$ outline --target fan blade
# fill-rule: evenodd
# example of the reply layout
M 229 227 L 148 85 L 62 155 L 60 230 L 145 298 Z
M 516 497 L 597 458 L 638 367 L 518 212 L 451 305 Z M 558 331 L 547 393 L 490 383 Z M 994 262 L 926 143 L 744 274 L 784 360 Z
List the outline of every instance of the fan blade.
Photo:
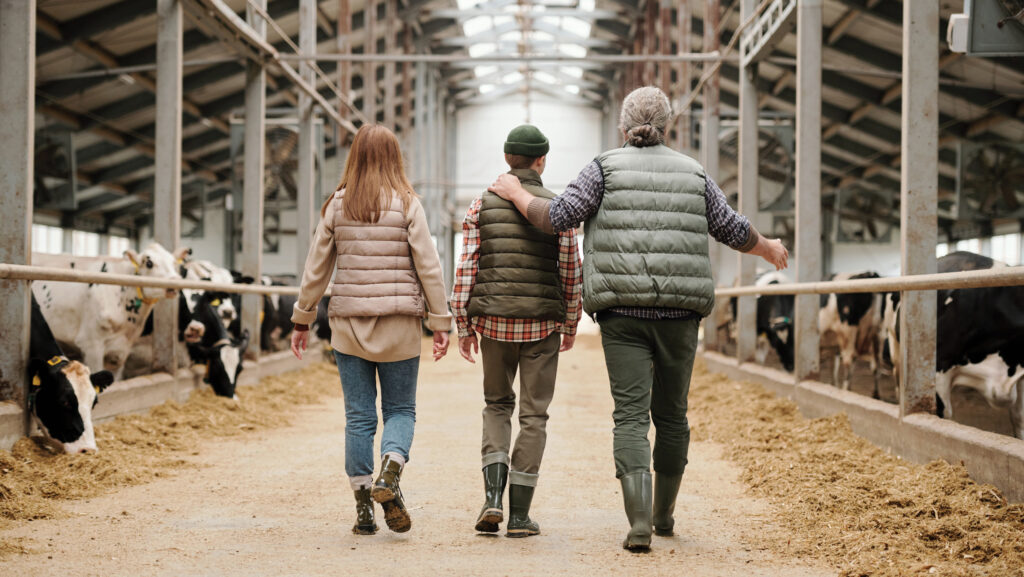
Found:
M 290 199 L 297 199 L 297 186 L 294 175 L 291 171 L 282 171 L 279 177 L 282 186 Z

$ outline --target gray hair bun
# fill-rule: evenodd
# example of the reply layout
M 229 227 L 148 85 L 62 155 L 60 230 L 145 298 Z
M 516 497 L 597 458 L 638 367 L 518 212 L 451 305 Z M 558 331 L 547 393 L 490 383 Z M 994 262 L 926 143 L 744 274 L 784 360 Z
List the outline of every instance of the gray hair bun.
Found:
M 668 97 L 659 88 L 652 86 L 646 86 L 635 90 L 628 94 L 623 101 L 620 117 L 619 127 L 625 134 L 630 145 L 638 147 L 654 146 L 663 143 L 665 130 L 672 116 L 671 106 Z

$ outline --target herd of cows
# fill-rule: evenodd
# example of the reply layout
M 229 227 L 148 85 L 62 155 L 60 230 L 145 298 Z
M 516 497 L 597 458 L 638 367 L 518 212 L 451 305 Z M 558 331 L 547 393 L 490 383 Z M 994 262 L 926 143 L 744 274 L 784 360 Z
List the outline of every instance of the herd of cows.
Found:
M 1024 369 L 1024 320 L 1024 286 L 937 290 L 936 359 L 936 400 L 938 416 L 953 418 L 952 391 L 956 386 L 976 389 L 993 408 L 1008 409 L 1015 436 L 1024 440 Z M 881 366 L 890 366 L 898 383 L 900 370 L 899 335 L 900 293 L 822 294 L 818 322 L 823 346 L 833 342 L 838 350 L 833 367 L 833 383 L 849 390 L 853 362 L 862 359 L 868 361 L 874 380 L 873 397 L 879 398 L 878 383 Z M 774 350 L 786 371 L 793 371 L 794 355 L 793 314 L 795 298 L 791 295 L 764 295 L 757 298 L 756 326 L 758 337 L 756 360 L 763 365 L 770 350 Z M 988 257 L 961 251 L 937 259 L 937 271 L 943 273 L 977 270 L 1008 266 Z M 784 274 L 773 272 L 761 276 L 755 284 L 762 286 L 792 282 Z M 865 272 L 858 274 L 836 274 L 831 280 L 878 278 L 877 273 Z M 735 299 L 732 299 L 730 333 L 735 338 Z
M 205 380 L 217 395 L 233 398 L 249 341 L 248 331 L 240 329 L 240 295 L 232 293 L 48 281 L 32 282 L 32 304 L 28 407 L 43 434 L 63 444 L 66 453 L 92 452 L 96 449 L 90 414 L 100 392 L 115 380 L 120 380 L 134 357 L 152 358 L 152 311 L 155 304 L 165 298 L 178 300 L 178 338 L 188 363 L 206 366 Z M 42 254 L 32 255 L 35 265 L 162 279 L 187 279 L 229 284 L 254 283 L 254 279 L 201 260 L 192 260 L 191 249 L 180 249 L 172 253 L 154 242 L 141 253 L 129 250 L 121 257 L 82 257 Z M 265 351 L 277 350 L 293 328 L 289 321 L 295 296 L 274 295 L 263 297 L 260 346 Z M 289 279 L 264 277 L 259 281 L 266 285 L 290 285 Z
M 66 453 L 91 452 L 97 450 L 90 416 L 99 394 L 114 381 L 122 378 L 131 359 L 152 357 L 151 310 L 161 299 L 178 299 L 179 340 L 190 364 L 206 365 L 206 380 L 217 395 L 233 398 L 250 336 L 240 325 L 241 300 L 237 294 L 65 282 L 35 281 L 32 285 L 29 409 L 43 434 L 63 444 Z M 952 419 L 951 391 L 957 385 L 977 389 L 993 407 L 1008 408 L 1015 436 L 1024 439 L 1024 370 L 1024 319 L 1024 286 L 938 291 L 936 390 L 939 416 Z M 867 359 L 875 379 L 874 396 L 878 399 L 878 376 L 881 366 L 890 365 L 898 380 L 900 293 L 823 294 L 818 322 L 823 343 L 833 341 L 838 348 L 832 381 L 848 390 L 854 361 Z M 123 257 L 75 257 L 67 255 L 34 255 L 33 264 L 155 278 L 201 280 L 228 284 L 256 282 L 251 278 L 192 257 L 190 249 L 180 249 L 172 253 L 154 242 L 142 252 L 126 251 Z M 769 350 L 775 351 L 786 370 L 794 370 L 793 295 L 766 295 L 757 298 L 758 363 L 764 364 Z M 262 350 L 280 349 L 291 330 L 290 315 L 295 296 L 264 296 L 260 333 Z M 937 260 L 939 273 L 1007 266 L 983 256 L 959 251 Z M 316 331 L 322 342 L 331 342 L 325 299 L 321 300 Z M 783 274 L 772 272 L 757 279 L 758 286 L 790 282 Z M 293 284 L 293 279 L 263 277 L 259 281 L 267 286 Z M 875 278 L 877 273 L 837 274 L 832 279 Z M 148 370 L 149 362 L 136 363 Z

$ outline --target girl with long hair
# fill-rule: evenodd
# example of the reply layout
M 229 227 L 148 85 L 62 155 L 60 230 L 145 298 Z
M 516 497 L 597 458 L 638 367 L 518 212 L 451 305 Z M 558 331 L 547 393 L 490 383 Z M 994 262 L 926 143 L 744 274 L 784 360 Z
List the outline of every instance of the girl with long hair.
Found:
M 369 536 L 377 531 L 373 502 L 381 504 L 388 527 L 395 532 L 409 531 L 412 523 L 398 483 L 409 456 L 415 424 L 415 400 L 420 351 L 421 320 L 433 333 L 433 357 L 436 362 L 447 353 L 452 317 L 448 312 L 439 258 L 428 228 L 424 210 L 405 174 L 400 146 L 393 132 L 380 125 L 364 125 L 359 129 L 352 144 L 338 190 L 323 204 L 320 220 L 306 260 L 299 297 L 291 317 L 296 326 L 291 341 L 292 352 L 300 359 L 308 343 L 309 325 L 315 320 L 318 303 L 332 279 L 329 309 L 331 340 L 343 390 L 346 414 L 345 445 L 345 469 L 355 496 L 357 518 L 352 532 Z M 377 426 L 376 397 L 379 376 L 383 424 L 380 452 L 382 463 L 375 482 L 373 478 L 374 465 L 373 444 Z

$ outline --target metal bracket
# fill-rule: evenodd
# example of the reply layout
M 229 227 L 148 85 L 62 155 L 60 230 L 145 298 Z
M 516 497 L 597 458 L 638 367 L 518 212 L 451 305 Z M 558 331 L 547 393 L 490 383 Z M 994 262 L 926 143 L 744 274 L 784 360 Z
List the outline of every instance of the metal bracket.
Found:
M 740 58 L 741 66 L 745 66 L 763 59 L 770 55 L 772 49 L 790 33 L 796 24 L 796 8 L 799 0 L 774 0 L 743 35 L 740 41 Z

